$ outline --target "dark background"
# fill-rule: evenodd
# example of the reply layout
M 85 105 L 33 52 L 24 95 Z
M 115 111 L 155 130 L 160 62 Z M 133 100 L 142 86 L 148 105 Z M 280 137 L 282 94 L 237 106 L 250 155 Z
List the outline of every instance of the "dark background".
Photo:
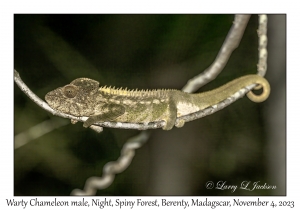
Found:
M 14 67 L 31 90 L 43 99 L 47 92 L 64 85 L 79 77 L 87 77 L 100 81 L 100 85 L 145 89 L 162 88 L 181 89 L 189 79 L 205 70 L 214 60 L 232 24 L 235 15 L 39 15 L 29 15 L 15 14 L 14 19 Z M 286 162 L 285 87 L 286 83 L 285 44 L 285 15 L 269 15 L 268 71 L 266 77 L 270 82 L 272 88 L 270 97 L 265 103 L 255 104 L 245 97 L 226 108 L 212 115 L 187 123 L 182 129 L 175 128 L 170 131 L 154 130 L 151 137 L 144 146 L 136 151 L 136 155 L 127 170 L 116 176 L 113 184 L 106 189 L 97 191 L 98 195 L 286 195 Z M 100 134 L 82 127 L 82 123 L 62 126 L 14 150 L 14 195 L 69 195 L 74 188 L 82 189 L 87 178 L 94 176 L 101 176 L 103 166 L 108 162 L 118 159 L 122 146 L 128 138 L 136 135 L 140 131 L 104 128 L 104 132 Z M 209 90 L 243 75 L 256 73 L 258 57 L 258 40 L 257 36 L 258 16 L 252 15 L 238 49 L 234 51 L 223 72 L 213 81 L 199 91 Z M 15 85 L 14 94 L 14 136 L 22 134 L 34 126 L 49 119 L 59 122 L 68 120 L 53 116 L 37 106 Z M 223 180 L 228 185 L 240 185 L 242 181 L 248 181 L 277 186 L 277 190 L 238 190 L 233 193 L 229 190 L 207 190 L 204 185 L 208 181 L 217 182 Z

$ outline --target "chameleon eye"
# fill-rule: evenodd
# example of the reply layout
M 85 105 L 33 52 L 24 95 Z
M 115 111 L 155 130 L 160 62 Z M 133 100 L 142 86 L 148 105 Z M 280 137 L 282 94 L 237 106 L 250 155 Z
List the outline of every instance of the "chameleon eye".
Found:
M 65 85 L 63 92 L 66 97 L 70 98 L 74 98 L 77 94 L 78 92 L 76 87 L 72 85 L 67 85 L 66 87 Z

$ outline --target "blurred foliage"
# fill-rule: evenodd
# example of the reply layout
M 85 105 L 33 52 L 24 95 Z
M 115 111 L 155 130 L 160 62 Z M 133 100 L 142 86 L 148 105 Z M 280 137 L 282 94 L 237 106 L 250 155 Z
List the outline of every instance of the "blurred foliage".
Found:
M 19 15 L 14 15 L 14 66 L 30 89 L 42 98 L 49 91 L 66 84 L 79 77 L 87 77 L 100 81 L 101 85 L 144 89 L 159 88 L 173 88 L 180 89 L 191 78 L 206 69 L 214 60 L 232 24 L 234 15 Z M 205 189 L 205 182 L 210 181 L 227 180 L 227 184 L 238 185 L 244 180 L 268 182 L 264 149 L 266 140 L 261 112 L 264 104 L 255 104 L 244 98 L 224 110 L 207 117 L 186 124 L 184 128 L 167 131 L 155 130 L 149 142 L 142 148 L 138 150 L 132 163 L 126 171 L 117 175 L 113 184 L 106 189 L 98 191 L 97 195 L 255 195 L 272 194 L 272 191 L 245 191 L 239 190 L 235 192 Z M 82 127 L 82 122 L 75 125 L 67 124 L 15 150 L 14 167 L 15 195 L 69 195 L 74 188 L 83 188 L 86 179 L 92 176 L 101 176 L 104 164 L 117 159 L 123 144 L 129 138 L 140 131 L 103 128 L 105 132 L 98 134 Z M 216 80 L 205 86 L 201 90 L 209 90 L 240 76 L 250 73 L 256 73 L 257 55 L 257 15 L 251 18 L 239 47 L 232 55 L 225 69 Z M 15 135 L 23 132 L 35 125 L 50 118 L 57 118 L 41 109 L 29 99 L 15 84 L 14 99 L 14 125 Z

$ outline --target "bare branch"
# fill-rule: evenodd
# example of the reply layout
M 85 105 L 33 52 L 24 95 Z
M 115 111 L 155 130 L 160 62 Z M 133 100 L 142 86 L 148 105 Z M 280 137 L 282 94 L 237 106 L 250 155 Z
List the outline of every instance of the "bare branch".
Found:
M 104 167 L 103 172 L 103 176 L 101 177 L 91 177 L 86 181 L 85 185 L 84 190 L 76 189 L 71 192 L 71 195 L 95 195 L 97 191 L 98 190 L 106 188 L 113 182 L 116 173 L 117 174 L 123 172 L 130 164 L 135 154 L 135 150 L 141 147 L 148 139 L 150 135 L 150 131 L 143 131 L 138 135 L 129 139 L 128 140 L 124 145 L 121 152 L 121 156 L 119 157 L 117 161 L 112 162 L 108 162 Z
M 194 92 L 217 77 L 221 72 L 227 63 L 232 53 L 238 46 L 243 35 L 245 29 L 247 25 L 250 15 L 235 15 L 235 20 L 234 18 L 233 24 L 215 60 L 210 66 L 210 67 L 200 74 L 189 80 L 187 84 L 183 87 L 182 91 L 187 92 L 189 93 Z
M 265 76 L 267 69 L 267 41 L 268 43 L 267 34 L 267 15 L 259 15 L 259 27 L 257 33 L 258 33 L 259 43 L 258 51 L 259 51 L 259 59 L 257 67 L 258 75 L 263 76 L 261 77 Z
M 186 122 L 193 120 L 212 114 L 224 108 L 245 95 L 249 91 L 255 87 L 255 85 L 251 85 L 242 89 L 227 99 L 221 102 L 211 106 L 203 110 L 185 115 L 178 118 L 177 119 L 176 123 L 179 123 L 181 119 L 188 121 Z M 31 91 L 22 80 L 18 72 L 15 70 L 14 77 L 15 81 L 22 91 L 31 99 L 38 105 L 45 110 L 55 115 L 60 117 L 72 119 L 83 122 L 89 118 L 87 117 L 78 117 L 58 112 L 50 107 L 47 103 L 42 100 Z M 101 130 L 98 126 L 104 127 L 117 128 L 130 129 L 134 129 L 143 130 L 161 128 L 166 124 L 163 120 L 158 122 L 152 122 L 146 125 L 144 124 L 134 123 L 112 122 L 101 122 L 95 123 L 95 125 L 91 128 L 97 131 Z

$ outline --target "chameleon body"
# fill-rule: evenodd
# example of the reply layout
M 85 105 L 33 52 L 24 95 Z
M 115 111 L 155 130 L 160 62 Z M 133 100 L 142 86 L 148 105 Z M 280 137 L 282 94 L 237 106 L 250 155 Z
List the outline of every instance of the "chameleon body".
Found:
M 255 102 L 262 102 L 268 98 L 270 91 L 270 86 L 267 80 L 260 76 L 256 75 L 247 75 L 236 79 L 220 87 L 210 91 L 193 94 L 186 93 L 178 90 L 135 90 L 119 89 L 108 87 L 99 87 L 99 82 L 86 78 L 79 78 L 74 80 L 69 84 L 63 87 L 58 88 L 46 94 L 45 98 L 50 107 L 58 111 L 80 117 L 84 116 L 89 117 L 84 123 L 84 127 L 88 127 L 97 122 L 108 122 L 106 121 L 117 122 L 142 123 L 147 124 L 150 122 L 165 121 L 164 130 L 171 130 L 173 126 L 180 127 L 184 126 L 184 121 L 180 121 L 175 126 L 176 118 L 188 114 L 199 111 L 216 104 L 231 96 L 243 88 L 252 84 L 258 84 L 255 89 L 263 88 L 262 94 L 256 95 L 251 91 L 247 93 L 248 98 Z

